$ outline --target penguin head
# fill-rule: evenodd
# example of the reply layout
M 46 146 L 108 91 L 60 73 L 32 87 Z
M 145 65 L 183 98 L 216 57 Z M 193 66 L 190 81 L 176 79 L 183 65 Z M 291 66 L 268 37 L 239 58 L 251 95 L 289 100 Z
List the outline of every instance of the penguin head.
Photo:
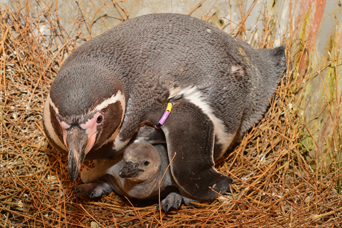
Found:
M 155 147 L 150 144 L 141 142 L 142 143 L 133 143 L 128 146 L 125 150 L 123 156 L 124 163 L 124 167 L 120 170 L 119 177 L 129 179 L 130 181 L 142 183 L 140 182 L 148 182 L 154 180 L 156 180 L 160 170 L 161 162 L 159 154 Z
M 88 64 L 73 64 L 68 67 L 62 68 L 53 82 L 45 104 L 43 117 L 45 133 L 54 146 L 65 151 L 69 152 L 68 159 L 69 177 L 71 181 L 75 180 L 85 157 L 90 151 L 95 150 L 112 141 L 116 138 L 124 116 L 125 108 L 125 97 L 123 87 L 119 80 L 115 79 L 115 74 L 104 67 L 97 64 L 86 63 Z

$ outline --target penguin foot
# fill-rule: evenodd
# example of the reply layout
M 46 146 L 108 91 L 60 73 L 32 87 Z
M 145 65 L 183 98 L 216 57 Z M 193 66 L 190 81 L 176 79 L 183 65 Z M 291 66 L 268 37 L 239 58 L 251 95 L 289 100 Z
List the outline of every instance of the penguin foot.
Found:
M 178 209 L 181 205 L 183 196 L 180 195 L 180 194 L 173 192 L 172 192 L 164 198 L 160 203 L 161 209 L 165 211 L 169 211 L 171 208 Z M 159 209 L 159 204 L 157 207 L 158 211 Z
M 93 198 L 100 197 L 101 195 L 110 193 L 112 190 L 111 186 L 107 183 L 98 181 L 99 182 L 93 182 L 79 185 L 74 188 L 73 191 L 76 195 L 81 196 L 87 196 Z
M 183 201 L 186 206 L 194 207 L 195 205 L 191 204 L 194 202 L 195 203 L 199 203 L 199 201 L 192 199 L 186 197 L 174 192 L 172 192 L 164 198 L 160 203 L 160 206 L 162 210 L 166 212 L 170 210 L 172 208 L 177 209 L 175 210 L 179 209 Z M 159 205 L 157 205 L 157 210 L 159 210 Z

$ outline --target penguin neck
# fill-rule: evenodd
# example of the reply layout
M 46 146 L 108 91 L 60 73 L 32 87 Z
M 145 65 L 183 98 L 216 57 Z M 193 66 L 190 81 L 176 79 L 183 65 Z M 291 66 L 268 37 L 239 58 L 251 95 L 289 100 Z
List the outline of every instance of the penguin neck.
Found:
M 149 102 L 145 103 L 138 99 L 132 99 L 132 95 L 131 98 L 127 100 L 126 110 L 123 122 L 118 136 L 113 143 L 113 150 L 118 151 L 128 144 L 132 138 L 139 129 L 141 127 L 145 125 L 153 126 L 157 124 L 166 107 L 165 102 L 160 102 L 161 99 L 153 100 Z

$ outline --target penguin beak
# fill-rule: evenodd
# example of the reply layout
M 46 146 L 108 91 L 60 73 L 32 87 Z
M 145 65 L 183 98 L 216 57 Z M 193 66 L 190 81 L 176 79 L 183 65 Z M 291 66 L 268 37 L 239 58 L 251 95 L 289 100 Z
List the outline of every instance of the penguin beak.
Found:
M 67 136 L 66 141 L 68 146 L 69 152 L 68 161 L 69 177 L 70 181 L 74 182 L 78 175 L 86 154 L 87 149 L 89 146 L 89 140 L 86 131 L 77 126 L 74 126 L 67 130 Z
M 120 170 L 119 176 L 122 178 L 132 178 L 137 176 L 139 172 L 144 172 L 144 170 L 138 168 L 139 164 L 137 163 L 130 162 L 126 162 L 124 167 Z

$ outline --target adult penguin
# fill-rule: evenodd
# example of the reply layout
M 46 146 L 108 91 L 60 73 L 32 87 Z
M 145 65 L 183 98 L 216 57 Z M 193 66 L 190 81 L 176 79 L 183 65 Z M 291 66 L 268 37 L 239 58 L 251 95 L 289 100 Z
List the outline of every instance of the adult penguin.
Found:
M 74 51 L 65 61 L 53 83 L 44 108 L 44 126 L 47 137 L 56 148 L 69 152 L 68 160 L 69 178 L 73 182 L 78 175 L 82 163 L 85 159 L 98 159 L 110 157 L 127 145 L 140 127 L 147 124 L 154 126 L 165 134 L 169 159 L 176 155 L 170 167 L 173 176 L 183 195 L 200 201 L 211 200 L 218 196 L 216 192 L 225 193 L 232 179 L 219 173 L 214 167 L 214 161 L 221 157 L 234 140 L 241 136 L 251 127 L 261 119 L 286 68 L 285 57 L 285 46 L 272 49 L 255 49 L 243 41 L 235 39 L 222 31 L 198 19 L 189 16 L 177 14 L 151 14 L 131 19 L 100 35 L 86 42 Z

